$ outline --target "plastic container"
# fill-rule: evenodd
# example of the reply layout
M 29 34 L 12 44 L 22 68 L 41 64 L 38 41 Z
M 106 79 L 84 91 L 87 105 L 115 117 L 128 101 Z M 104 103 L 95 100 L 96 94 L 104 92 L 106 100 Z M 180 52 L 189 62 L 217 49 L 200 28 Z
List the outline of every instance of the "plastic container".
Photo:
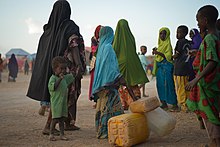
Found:
M 176 123 L 176 119 L 171 115 L 169 114 L 165 111 L 159 107 L 154 110 L 149 112 L 146 112 L 145 115 L 147 118 L 148 125 L 149 129 L 153 132 L 158 136 L 161 137 L 167 135 L 171 133 L 175 127 Z
M 149 129 L 148 131 L 146 116 L 145 118 L 144 114 L 134 113 L 127 113 L 129 114 L 124 114 L 110 118 L 108 122 L 108 140 L 111 145 L 115 145 L 120 146 L 129 147 L 136 144 L 141 143 L 146 141 L 146 140 L 149 136 Z
M 131 103 L 129 108 L 131 112 L 135 113 L 139 113 L 148 112 L 153 110 L 160 106 L 160 102 L 158 98 L 156 97 L 151 97 L 147 98 L 142 98 L 138 100 Z

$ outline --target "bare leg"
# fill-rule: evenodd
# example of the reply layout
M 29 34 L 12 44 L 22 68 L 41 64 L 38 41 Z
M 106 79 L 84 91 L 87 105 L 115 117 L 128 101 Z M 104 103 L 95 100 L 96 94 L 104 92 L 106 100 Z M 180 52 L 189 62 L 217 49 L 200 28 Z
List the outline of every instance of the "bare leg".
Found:
M 52 119 L 50 127 L 50 136 L 49 137 L 50 141 L 56 141 L 55 136 L 54 138 L 54 133 L 55 127 L 58 121 L 57 119 Z
M 50 129 L 50 125 L 52 121 L 52 113 L 50 109 L 49 113 L 45 127 L 42 133 L 45 135 L 49 135 Z
M 64 118 L 60 118 L 59 121 L 60 137 L 60 139 L 63 140 L 67 140 L 69 139 L 65 137 L 64 134 Z

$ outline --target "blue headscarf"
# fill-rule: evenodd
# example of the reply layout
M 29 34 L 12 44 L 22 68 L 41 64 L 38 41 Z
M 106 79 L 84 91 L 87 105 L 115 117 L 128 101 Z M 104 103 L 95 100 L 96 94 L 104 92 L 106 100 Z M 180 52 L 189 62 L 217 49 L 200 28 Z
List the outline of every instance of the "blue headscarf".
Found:
M 106 26 L 102 28 L 99 34 L 100 37 L 100 41 L 96 58 L 96 62 L 93 86 L 92 91 L 92 96 L 101 90 L 110 85 L 120 76 L 120 73 L 117 58 L 114 49 L 112 48 L 112 44 L 114 36 L 113 28 Z

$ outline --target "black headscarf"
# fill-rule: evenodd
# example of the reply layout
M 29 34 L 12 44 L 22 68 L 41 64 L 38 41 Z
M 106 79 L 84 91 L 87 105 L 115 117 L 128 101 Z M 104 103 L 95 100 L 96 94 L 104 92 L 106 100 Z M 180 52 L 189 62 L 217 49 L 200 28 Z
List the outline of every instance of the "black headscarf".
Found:
M 48 83 L 49 79 L 52 74 L 52 70 L 51 63 L 52 59 L 56 56 L 63 56 L 66 49 L 67 49 L 68 45 L 68 40 L 70 36 L 74 34 L 82 38 L 79 31 L 79 27 L 73 22 L 75 21 L 70 20 L 71 10 L 69 3 L 65 0 L 59 0 L 54 3 L 52 12 L 51 12 L 48 23 L 44 25 L 44 32 L 40 38 L 36 57 L 35 64 L 32 75 L 27 94 L 27 96 L 33 99 L 41 101 L 43 100 L 48 102 L 50 97 L 48 89 Z

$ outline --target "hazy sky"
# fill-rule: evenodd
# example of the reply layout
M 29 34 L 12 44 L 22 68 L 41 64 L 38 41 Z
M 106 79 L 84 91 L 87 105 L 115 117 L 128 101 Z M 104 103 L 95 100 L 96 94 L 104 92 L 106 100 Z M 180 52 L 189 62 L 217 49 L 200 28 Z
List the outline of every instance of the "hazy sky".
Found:
M 176 41 L 176 28 L 180 25 L 184 24 L 191 28 L 197 28 L 196 13 L 199 8 L 207 4 L 213 4 L 220 12 L 220 0 L 76 0 L 69 0 L 72 10 L 71 19 L 80 27 L 80 31 L 84 38 L 86 46 L 90 46 L 90 40 L 94 33 L 96 26 L 100 24 L 106 26 L 111 26 L 115 30 L 118 20 L 122 18 L 126 19 L 129 23 L 130 28 L 136 40 L 137 52 L 142 44 L 148 47 L 148 54 L 151 54 L 151 49 L 157 45 L 158 31 L 161 27 L 165 26 L 169 28 L 171 32 L 171 41 L 174 48 Z M 0 25 L 0 53 L 4 54 L 12 48 L 22 48 L 30 53 L 36 53 L 38 42 L 43 30 L 43 25 L 47 23 L 53 4 L 56 0 L 0 0 L 0 16 L 1 20 Z

